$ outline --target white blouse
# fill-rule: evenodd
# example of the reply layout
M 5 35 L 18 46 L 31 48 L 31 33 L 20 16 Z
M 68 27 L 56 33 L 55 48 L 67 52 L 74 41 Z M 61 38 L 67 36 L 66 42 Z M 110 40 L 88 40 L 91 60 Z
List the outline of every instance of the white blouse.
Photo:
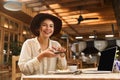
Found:
M 49 71 L 54 71 L 59 68 L 63 69 L 67 67 L 67 62 L 65 57 L 61 58 L 63 57 L 58 57 L 48 58 L 46 57 L 39 61 L 37 58 L 37 57 L 40 53 L 41 51 L 41 47 L 37 39 L 37 37 L 35 38 L 29 39 L 24 42 L 21 50 L 20 57 L 18 63 L 20 69 L 23 74 L 26 75 L 45 74 Z M 61 46 L 57 41 L 51 40 L 49 42 L 49 47 L 47 48 L 52 48 L 52 46 L 57 47 Z

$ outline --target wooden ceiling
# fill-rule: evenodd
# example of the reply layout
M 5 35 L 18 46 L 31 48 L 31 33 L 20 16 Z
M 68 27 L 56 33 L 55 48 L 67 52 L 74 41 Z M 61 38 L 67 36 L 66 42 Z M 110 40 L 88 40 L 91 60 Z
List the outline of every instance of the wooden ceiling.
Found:
M 59 17 L 62 21 L 63 22 L 62 34 L 65 33 L 69 35 L 72 39 L 76 37 L 77 36 L 82 36 L 85 38 L 83 39 L 88 39 L 88 36 L 97 34 L 95 35 L 102 37 L 100 36 L 104 37 L 107 34 L 113 34 L 113 31 L 117 38 L 118 36 L 118 29 L 115 17 L 114 12 L 112 5 L 112 0 L 27 0 L 25 1 L 23 0 L 23 2 L 26 6 L 26 8 L 28 8 L 32 10 L 32 12 L 43 13 L 49 13 Z M 81 24 L 78 24 L 78 19 L 80 15 L 84 18 L 97 18 L 99 19 L 94 19 L 84 20 L 79 23 Z M 24 16 L 23 20 L 25 18 Z M 113 28 L 112 26 L 113 24 Z

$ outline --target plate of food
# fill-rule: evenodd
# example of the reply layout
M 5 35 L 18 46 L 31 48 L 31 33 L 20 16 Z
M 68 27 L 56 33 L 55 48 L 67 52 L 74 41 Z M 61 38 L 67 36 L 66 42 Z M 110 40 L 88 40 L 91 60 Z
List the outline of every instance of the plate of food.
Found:
M 56 74 L 73 74 L 74 72 L 73 71 L 65 70 L 58 70 L 54 71 L 50 71 L 47 73 Z

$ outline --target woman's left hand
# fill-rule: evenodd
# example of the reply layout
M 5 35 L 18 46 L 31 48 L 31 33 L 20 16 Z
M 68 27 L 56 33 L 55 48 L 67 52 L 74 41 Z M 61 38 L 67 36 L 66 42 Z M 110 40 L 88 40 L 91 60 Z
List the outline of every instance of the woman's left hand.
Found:
M 67 51 L 66 50 L 64 47 L 52 47 L 55 51 L 63 53 Z
M 63 47 L 51 47 L 56 51 L 54 52 L 59 52 L 58 56 L 59 55 L 62 57 L 64 57 L 66 52 L 66 49 Z

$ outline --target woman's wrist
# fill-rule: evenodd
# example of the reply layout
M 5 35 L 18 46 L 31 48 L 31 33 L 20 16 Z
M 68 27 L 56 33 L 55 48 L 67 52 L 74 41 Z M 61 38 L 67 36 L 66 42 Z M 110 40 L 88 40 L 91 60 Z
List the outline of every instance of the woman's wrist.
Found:
M 61 57 L 65 57 L 65 53 L 61 53 L 60 56 Z
M 43 60 L 44 55 L 42 54 L 40 54 L 37 58 L 40 62 L 41 60 L 42 58 Z

